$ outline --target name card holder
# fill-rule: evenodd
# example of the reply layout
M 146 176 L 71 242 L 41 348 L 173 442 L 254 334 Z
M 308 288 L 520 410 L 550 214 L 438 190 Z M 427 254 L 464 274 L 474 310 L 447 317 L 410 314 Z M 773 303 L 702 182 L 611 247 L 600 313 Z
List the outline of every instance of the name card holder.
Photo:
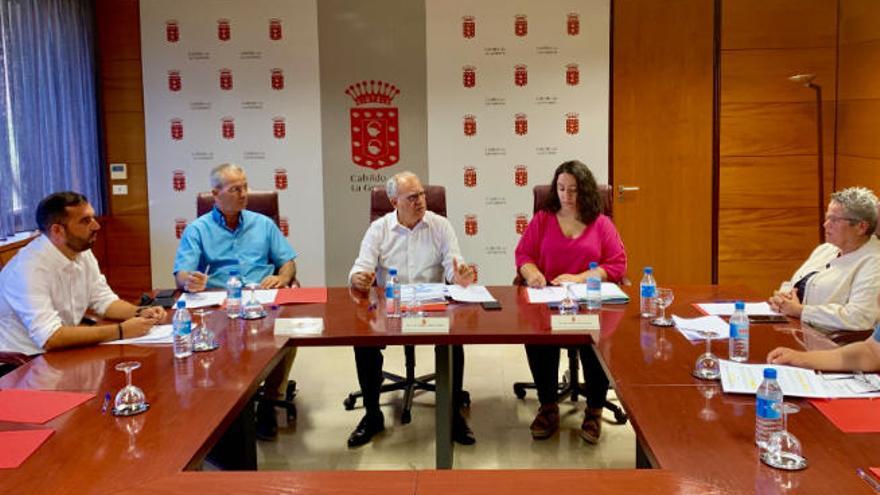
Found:
M 599 314 L 575 314 L 573 315 L 551 315 L 551 331 L 560 333 L 571 332 L 585 332 L 593 338 L 598 339 L 600 327 Z
M 402 322 L 401 333 L 449 333 L 450 322 L 448 317 L 403 317 Z

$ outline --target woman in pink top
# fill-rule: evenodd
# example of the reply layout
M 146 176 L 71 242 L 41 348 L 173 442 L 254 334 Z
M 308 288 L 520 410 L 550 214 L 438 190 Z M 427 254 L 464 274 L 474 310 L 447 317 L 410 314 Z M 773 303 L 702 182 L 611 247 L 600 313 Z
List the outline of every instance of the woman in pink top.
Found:
M 626 269 L 626 253 L 619 235 L 610 219 L 601 212 L 601 200 L 596 182 L 586 165 L 578 161 L 568 161 L 556 168 L 546 205 L 533 216 L 514 253 L 518 272 L 530 287 L 541 287 L 569 282 L 584 283 L 589 276 L 598 275 L 602 280 L 619 281 L 624 277 Z M 559 427 L 559 411 L 557 403 L 557 390 L 560 346 L 542 345 L 526 345 L 526 352 L 541 406 L 529 429 L 535 439 L 549 438 Z M 583 345 L 579 350 L 584 372 L 587 406 L 580 434 L 583 439 L 592 444 L 597 443 L 601 429 L 601 416 L 607 393 L 609 382 L 592 347 Z M 589 269 L 589 264 L 594 261 L 600 266 L 594 272 Z

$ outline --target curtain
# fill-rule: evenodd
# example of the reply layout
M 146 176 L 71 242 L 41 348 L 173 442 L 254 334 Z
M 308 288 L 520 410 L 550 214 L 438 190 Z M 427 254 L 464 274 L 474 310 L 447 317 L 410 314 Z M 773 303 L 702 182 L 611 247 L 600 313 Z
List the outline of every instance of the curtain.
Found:
M 0 0 L 0 239 L 21 230 L 35 228 L 34 213 L 39 200 L 54 191 L 71 190 L 85 194 L 99 214 L 104 211 L 103 179 L 99 151 L 95 72 L 93 6 L 90 0 Z

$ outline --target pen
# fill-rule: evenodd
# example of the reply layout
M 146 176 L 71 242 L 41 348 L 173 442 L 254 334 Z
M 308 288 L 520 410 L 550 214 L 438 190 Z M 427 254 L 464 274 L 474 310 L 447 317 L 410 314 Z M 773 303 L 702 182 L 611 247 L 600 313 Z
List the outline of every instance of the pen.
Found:
M 107 410 L 111 399 L 111 395 L 109 392 L 105 393 L 101 411 L 102 414 L 106 413 Z
M 866 472 L 866 471 L 861 468 L 857 468 L 856 471 L 857 475 L 870 485 L 875 492 L 880 492 L 880 483 Z

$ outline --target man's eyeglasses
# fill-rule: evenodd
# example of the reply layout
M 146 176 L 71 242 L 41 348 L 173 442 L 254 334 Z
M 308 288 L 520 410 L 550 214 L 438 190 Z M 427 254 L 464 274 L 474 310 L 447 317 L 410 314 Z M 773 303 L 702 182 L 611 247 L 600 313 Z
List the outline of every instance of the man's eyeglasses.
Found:
M 832 223 L 837 223 L 842 221 L 846 221 L 851 223 L 855 223 L 860 220 L 854 218 L 848 217 L 841 217 L 833 215 L 826 215 L 825 220 Z
M 246 192 L 248 191 L 248 187 L 247 183 L 242 185 L 232 186 L 227 188 L 226 191 L 227 192 L 234 194 L 238 194 L 242 192 Z
M 426 195 L 425 191 L 420 191 L 408 195 L 403 198 L 412 204 L 416 204 L 420 199 L 426 197 Z

